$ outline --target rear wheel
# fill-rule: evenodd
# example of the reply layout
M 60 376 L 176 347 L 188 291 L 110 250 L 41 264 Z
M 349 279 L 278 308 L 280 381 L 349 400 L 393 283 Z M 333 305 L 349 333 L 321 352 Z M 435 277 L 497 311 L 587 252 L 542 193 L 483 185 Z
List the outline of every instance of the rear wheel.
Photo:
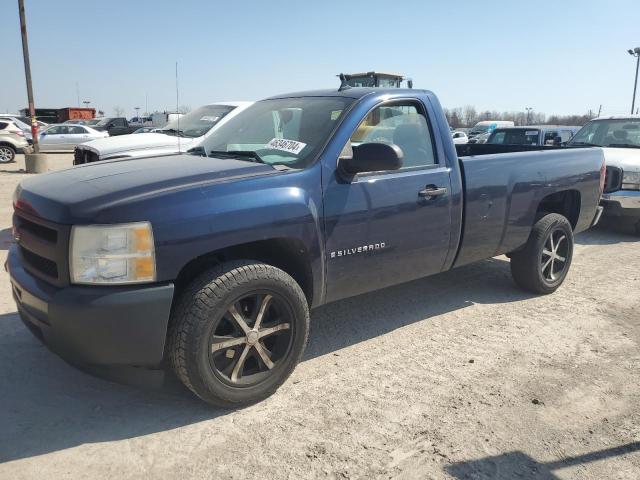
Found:
M 525 247 L 521 250 L 511 254 L 511 270 L 515 283 L 523 289 L 540 294 L 548 294 L 553 292 L 563 283 L 571 264 L 574 245 L 573 231 L 569 221 L 563 216 L 555 213 L 546 215 L 538 220 L 534 226 Z
M 183 293 L 172 314 L 173 327 L 170 336 L 170 355 L 174 370 L 183 383 L 202 399 L 217 406 L 237 406 L 256 402 L 272 394 L 289 376 L 299 361 L 306 345 L 309 325 L 309 311 L 304 293 L 294 279 L 278 268 L 257 262 L 235 262 L 223 264 L 200 275 Z
M 16 151 L 12 146 L 8 145 L 0 145 L 0 163 L 7 163 L 11 162 L 15 159 Z

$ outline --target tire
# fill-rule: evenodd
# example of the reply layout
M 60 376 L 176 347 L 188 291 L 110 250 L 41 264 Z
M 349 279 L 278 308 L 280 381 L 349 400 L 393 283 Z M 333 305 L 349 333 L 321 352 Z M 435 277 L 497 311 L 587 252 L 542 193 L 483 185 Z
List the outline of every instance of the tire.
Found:
M 253 261 L 226 262 L 203 273 L 186 287 L 173 309 L 168 341 L 169 359 L 178 378 L 201 399 L 215 406 L 236 407 L 255 403 L 271 395 L 284 383 L 300 360 L 306 346 L 309 328 L 309 311 L 307 301 L 301 288 L 291 276 L 276 267 Z
M 15 148 L 10 145 L 4 144 L 0 144 L 0 163 L 8 163 L 13 162 L 15 158 L 16 152 Z
M 568 220 L 562 215 L 553 213 L 545 215 L 536 222 L 524 247 L 520 250 L 511 254 L 511 273 L 516 284 L 523 289 L 538 294 L 549 294 L 558 289 L 565 279 L 571 264 L 574 245 L 573 230 Z

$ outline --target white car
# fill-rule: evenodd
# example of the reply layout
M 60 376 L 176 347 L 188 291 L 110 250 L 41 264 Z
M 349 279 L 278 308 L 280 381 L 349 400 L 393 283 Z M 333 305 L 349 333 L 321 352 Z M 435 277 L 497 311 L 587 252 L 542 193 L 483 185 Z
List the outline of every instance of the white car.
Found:
M 452 137 L 454 144 L 464 144 L 468 143 L 468 138 L 465 132 L 459 131 L 455 131 L 453 132 L 452 133 Z
M 605 189 L 601 202 L 604 207 L 603 216 L 616 219 L 617 223 L 631 225 L 640 236 L 640 115 L 627 115 L 596 118 L 587 123 L 566 145 L 571 146 L 601 146 L 604 154 L 607 171 Z
M 29 148 L 29 144 L 22 130 L 16 126 L 12 121 L 6 120 L 0 120 L 0 163 L 6 163 L 14 161 L 16 153 L 20 153 L 24 152 Z
M 119 158 L 135 158 L 180 153 L 199 146 L 212 132 L 242 111 L 251 106 L 254 102 L 220 102 L 203 106 L 171 121 L 156 133 L 149 133 L 125 135 L 93 141 L 79 146 L 75 149 L 74 160 L 74 165 Z
M 94 140 L 104 138 L 109 136 L 108 132 L 99 131 L 85 125 L 69 124 L 59 124 L 55 125 L 51 125 L 39 134 L 40 151 L 60 151 L 67 150 L 72 151 L 77 145 Z

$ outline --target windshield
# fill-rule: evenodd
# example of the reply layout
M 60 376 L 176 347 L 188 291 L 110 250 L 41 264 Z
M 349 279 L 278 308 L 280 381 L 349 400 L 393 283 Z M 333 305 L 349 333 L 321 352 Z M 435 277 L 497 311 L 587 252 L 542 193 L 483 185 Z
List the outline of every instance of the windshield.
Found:
M 511 145 L 537 145 L 539 137 L 539 130 L 535 129 L 495 129 L 487 141 L 488 144 Z
M 98 119 L 90 119 L 85 122 L 86 125 L 96 125 L 102 120 Z
M 593 120 L 585 125 L 568 143 L 568 145 L 583 145 L 587 144 L 606 147 L 611 146 L 628 147 L 626 148 L 640 147 L 640 118 L 621 119 Z
M 495 128 L 495 126 L 493 125 L 477 125 L 473 127 L 469 133 L 472 134 L 480 134 L 490 132 L 491 130 Z
M 208 137 L 202 146 L 206 155 L 227 158 L 232 155 L 225 155 L 221 153 L 242 152 L 235 157 L 241 157 L 253 161 L 260 161 L 272 165 L 284 165 L 294 168 L 304 168 L 310 164 L 322 148 L 345 110 L 354 100 L 350 98 L 340 97 L 304 97 L 266 100 L 256 103 L 220 127 Z
M 99 126 L 105 126 L 113 119 L 110 117 L 106 117 L 101 119 L 94 125 Z
M 170 121 L 161 131 L 168 133 L 172 131 L 181 135 L 192 138 L 199 137 L 205 134 L 224 117 L 236 108 L 235 106 L 217 105 L 210 105 L 201 107 L 177 119 Z

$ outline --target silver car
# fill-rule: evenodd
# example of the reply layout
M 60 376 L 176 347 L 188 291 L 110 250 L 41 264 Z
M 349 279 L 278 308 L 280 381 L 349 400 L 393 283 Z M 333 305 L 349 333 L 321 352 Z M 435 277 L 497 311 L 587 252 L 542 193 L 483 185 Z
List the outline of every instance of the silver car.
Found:
M 56 124 L 50 126 L 41 133 L 39 137 L 40 149 L 43 151 L 56 151 L 67 150 L 72 151 L 76 145 L 93 140 L 104 138 L 109 136 L 108 132 L 98 131 L 86 125 L 70 124 Z

